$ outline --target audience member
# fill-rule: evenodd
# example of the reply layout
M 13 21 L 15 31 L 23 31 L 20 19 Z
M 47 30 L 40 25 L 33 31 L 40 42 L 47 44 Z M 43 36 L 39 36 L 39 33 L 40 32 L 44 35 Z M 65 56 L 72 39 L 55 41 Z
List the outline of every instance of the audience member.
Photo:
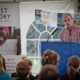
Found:
M 27 62 L 29 65 L 29 73 L 28 78 L 31 80 L 37 79 L 36 78 L 36 77 L 32 75 L 31 68 L 32 70 L 32 61 L 25 56 L 20 57 L 22 58 L 22 61 L 27 61 Z M 15 73 L 17 72 L 13 73 L 12 72 L 11 77 L 16 78 L 18 78 L 19 77 L 17 73 Z
M 48 49 L 48 50 L 45 51 L 42 57 L 42 65 L 48 64 L 52 64 L 57 65 L 58 62 L 60 58 L 59 54 L 56 52 Z
M 1 54 L 0 56 L 0 59 L 4 60 L 3 61 L 3 65 L 6 72 L 6 70 L 5 59 L 4 58 Z
M 80 80 L 80 76 L 78 72 L 79 71 L 80 61 L 79 57 L 77 56 L 71 56 L 68 60 L 68 69 L 67 74 L 65 74 L 61 76 L 61 80 Z
M 39 77 L 39 80 L 60 80 L 59 74 L 58 70 L 55 65 L 47 64 L 48 65 L 44 65 L 41 70 Z
M 3 58 L 0 58 L 0 80 L 11 80 L 11 78 L 9 74 L 7 73 L 6 72 L 4 66 Z
M 11 74 L 12 79 L 13 78 L 17 78 L 18 76 L 16 72 L 15 72 Z M 25 61 L 23 60 L 27 61 L 27 60 L 26 56 L 22 55 L 24 56 L 21 56 L 22 61 Z
M 56 65 L 56 67 L 60 58 L 59 54 L 56 52 L 52 50 L 49 50 L 49 49 L 45 51 L 42 57 L 42 62 L 41 60 L 42 66 L 49 64 Z M 38 79 L 39 75 L 38 73 L 36 76 L 36 79 Z
M 36 78 L 37 77 L 33 76 L 31 71 L 32 69 L 32 65 L 33 65 L 31 60 L 29 59 L 28 58 L 29 68 L 30 68 L 29 75 L 29 79 L 31 80 L 35 80 Z
M 32 75 L 31 68 L 32 70 L 32 61 L 29 59 L 25 57 L 27 56 L 22 56 L 22 60 L 24 61 L 28 61 L 29 65 L 29 79 L 32 80 L 36 79 L 36 77 Z
M 11 74 L 11 77 L 14 78 L 18 78 L 18 74 L 15 72 Z M 25 61 L 23 60 L 27 61 L 27 60 L 26 56 L 22 55 L 24 56 L 21 56 L 22 61 Z
M 28 76 L 29 78 L 29 63 L 26 61 L 21 61 L 17 64 L 16 69 L 18 75 L 18 79 L 15 80 L 29 80 Z

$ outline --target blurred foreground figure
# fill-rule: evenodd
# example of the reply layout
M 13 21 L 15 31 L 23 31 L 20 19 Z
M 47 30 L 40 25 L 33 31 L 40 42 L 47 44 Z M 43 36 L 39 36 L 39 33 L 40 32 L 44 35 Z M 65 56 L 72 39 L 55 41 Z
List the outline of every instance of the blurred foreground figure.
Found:
M 72 56 L 68 59 L 68 65 L 67 63 L 68 66 L 68 70 L 66 75 L 65 73 L 62 77 L 61 75 L 61 80 L 80 80 L 80 76 L 78 72 L 79 70 L 80 64 L 80 60 L 78 56 Z
M 59 74 L 58 70 L 55 65 L 47 64 L 48 65 L 44 65 L 41 70 L 39 77 L 39 80 L 60 80 Z

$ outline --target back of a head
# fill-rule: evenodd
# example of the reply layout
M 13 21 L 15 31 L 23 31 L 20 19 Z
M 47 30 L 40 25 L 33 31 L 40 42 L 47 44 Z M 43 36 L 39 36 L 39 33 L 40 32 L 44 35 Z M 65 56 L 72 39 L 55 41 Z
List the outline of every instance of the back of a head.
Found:
M 17 73 L 19 77 L 23 78 L 27 78 L 27 77 L 29 73 L 29 63 L 26 61 L 21 61 L 17 64 L 16 69 Z
M 80 60 L 78 56 L 71 56 L 68 60 L 68 67 L 75 67 L 73 68 L 78 69 L 79 68 Z
M 58 62 L 60 58 L 57 52 L 53 51 L 48 49 L 48 50 L 45 51 L 42 58 L 42 65 L 48 64 L 52 64 L 57 65 L 57 61 Z
M 23 61 L 28 61 L 29 65 L 32 66 L 32 61 L 31 60 L 27 58 L 28 57 L 23 55 L 21 58 Z
M 42 68 L 39 76 L 40 80 L 59 80 L 59 74 L 57 69 L 55 65 L 47 64 L 49 65 L 44 65 Z
M 74 79 L 74 75 L 75 77 L 76 72 L 78 72 L 79 68 L 80 60 L 78 56 L 71 56 L 68 60 L 68 74 L 70 79 Z
M 4 58 L 0 57 L 0 73 L 4 73 L 5 71 L 4 64 L 3 63 L 3 59 Z

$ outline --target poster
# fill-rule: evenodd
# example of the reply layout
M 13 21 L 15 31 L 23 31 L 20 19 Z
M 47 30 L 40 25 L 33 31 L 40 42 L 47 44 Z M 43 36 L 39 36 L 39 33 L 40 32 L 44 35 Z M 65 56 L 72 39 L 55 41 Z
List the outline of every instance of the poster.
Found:
M 5 55 L 3 54 L 7 55 L 20 55 L 21 53 L 21 37 L 20 33 L 21 35 L 20 30 L 20 23 L 19 8 L 19 3 L 0 3 L 0 54 L 1 54 Z

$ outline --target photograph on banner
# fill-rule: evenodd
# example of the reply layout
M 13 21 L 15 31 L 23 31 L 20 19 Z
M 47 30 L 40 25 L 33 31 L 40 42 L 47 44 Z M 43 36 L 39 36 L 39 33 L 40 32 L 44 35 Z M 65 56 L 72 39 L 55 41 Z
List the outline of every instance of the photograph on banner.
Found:
M 4 54 L 2 55 L 6 54 L 13 55 L 20 55 L 21 53 L 21 39 L 20 32 L 20 28 L 16 27 L 2 26 L 0 26 L 0 54 Z
M 38 24 L 42 24 L 41 16 L 42 10 L 35 10 L 35 22 Z
M 57 27 L 62 27 L 63 29 L 64 25 L 62 17 L 63 13 L 58 13 L 57 18 Z
M 44 25 L 49 25 L 50 16 L 50 12 L 44 11 L 43 10 L 41 18 L 43 26 Z

